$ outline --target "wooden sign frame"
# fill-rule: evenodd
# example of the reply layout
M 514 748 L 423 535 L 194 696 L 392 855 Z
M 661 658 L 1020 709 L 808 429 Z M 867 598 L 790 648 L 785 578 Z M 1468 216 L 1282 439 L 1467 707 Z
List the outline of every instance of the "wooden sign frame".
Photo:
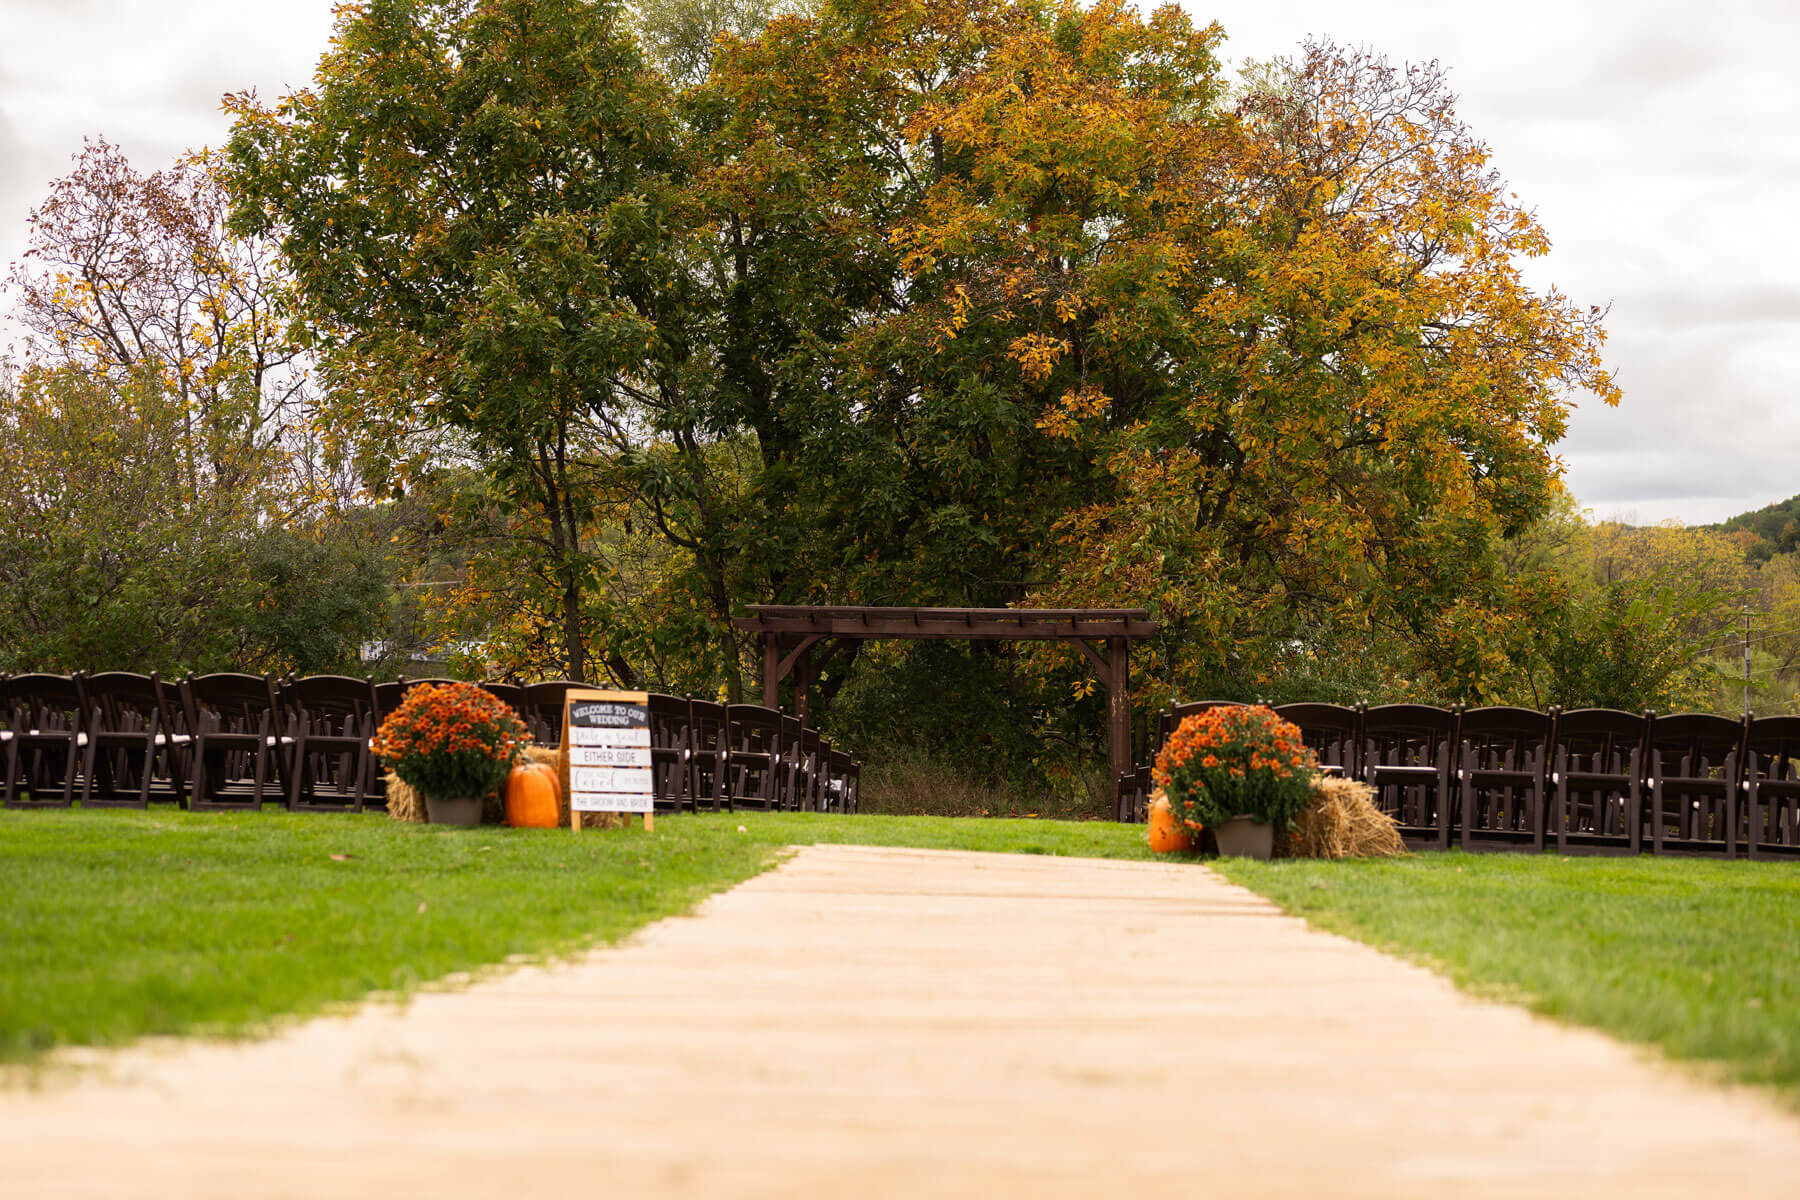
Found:
M 577 810 L 571 785 L 575 744 L 572 735 L 572 713 L 576 706 L 585 703 L 608 703 L 641 706 L 647 711 L 644 729 L 648 732 L 648 692 L 597 689 L 571 689 L 565 694 L 562 717 L 561 746 L 563 751 L 559 756 L 560 780 L 564 796 L 569 798 L 571 830 L 580 832 L 582 810 Z M 654 828 L 654 786 L 652 782 L 650 808 L 642 812 L 644 830 L 651 833 Z M 584 724 L 581 728 L 595 728 Z

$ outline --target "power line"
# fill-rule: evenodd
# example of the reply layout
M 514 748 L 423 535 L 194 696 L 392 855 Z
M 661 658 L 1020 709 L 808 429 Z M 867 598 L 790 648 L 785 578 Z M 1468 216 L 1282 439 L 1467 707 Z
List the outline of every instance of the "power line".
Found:
M 1692 651 L 1697 655 L 1709 653 L 1715 650 L 1734 648 L 1743 644 L 1747 639 L 1752 645 L 1780 636 L 1800 631 L 1800 623 L 1782 628 L 1764 632 L 1754 637 L 1746 639 L 1741 636 L 1734 636 L 1723 641 Z

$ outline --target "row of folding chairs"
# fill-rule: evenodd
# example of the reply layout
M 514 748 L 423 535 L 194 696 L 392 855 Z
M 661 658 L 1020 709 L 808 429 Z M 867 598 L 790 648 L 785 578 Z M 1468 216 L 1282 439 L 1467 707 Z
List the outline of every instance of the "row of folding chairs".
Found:
M 1800 857 L 1800 716 L 1632 713 L 1602 708 L 1536 710 L 1504 706 L 1470 708 L 1404 704 L 1378 706 L 1295 703 L 1273 709 L 1297 727 L 1325 771 L 1362 780 L 1374 789 L 1378 805 L 1397 820 L 1402 837 L 1413 846 L 1623 854 L 1684 854 L 1723 857 Z M 1159 715 L 1141 766 L 1120 782 L 1122 814 L 1139 819 L 1151 785 L 1149 765 L 1172 729 L 1188 715 L 1235 702 L 1203 701 L 1175 706 Z
M 780 710 L 745 704 L 730 704 L 652 693 L 649 697 L 653 783 L 658 807 L 675 811 L 728 808 L 855 813 L 859 808 L 861 761 L 832 745 L 821 733 Z
M 201 811 L 255 808 L 274 801 L 294 811 L 357 811 L 386 804 L 381 770 L 369 747 L 374 731 L 412 686 L 442 679 L 375 681 L 335 675 L 283 678 L 222 672 L 172 681 L 123 671 L 93 674 L 0 676 L 0 731 L 6 779 L 0 799 L 7 807 L 142 807 L 163 800 Z M 856 812 L 862 764 L 814 730 L 775 710 L 650 694 L 653 772 L 658 810 L 742 807 Z M 559 744 L 565 693 L 584 684 L 555 681 L 529 685 L 481 684 L 520 714 L 536 743 Z

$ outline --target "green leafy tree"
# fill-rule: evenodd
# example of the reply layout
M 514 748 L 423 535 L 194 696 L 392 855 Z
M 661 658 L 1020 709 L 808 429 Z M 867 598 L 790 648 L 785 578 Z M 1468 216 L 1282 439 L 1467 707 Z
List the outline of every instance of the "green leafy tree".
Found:
M 636 397 L 684 357 L 686 285 L 680 255 L 682 162 L 667 83 L 646 66 L 618 6 L 574 0 L 496 0 L 486 3 L 373 0 L 344 10 L 314 87 L 266 107 L 248 95 L 236 98 L 228 171 L 239 227 L 254 234 L 279 230 L 314 329 L 330 359 L 341 421 L 381 429 L 447 428 L 493 481 L 493 497 L 542 569 L 484 581 L 555 621 L 541 628 L 560 674 L 588 677 L 603 520 L 618 485 L 608 463 L 632 443 Z M 618 654 L 602 653 L 606 668 L 623 684 L 635 674 Z

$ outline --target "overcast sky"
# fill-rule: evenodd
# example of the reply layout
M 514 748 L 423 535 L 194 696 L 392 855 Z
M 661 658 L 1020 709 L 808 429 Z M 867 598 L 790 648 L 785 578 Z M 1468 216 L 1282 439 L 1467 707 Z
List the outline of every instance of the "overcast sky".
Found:
M 1800 37 L 1797 0 L 1519 0 L 1507 5 L 1320 0 L 1185 0 L 1196 17 L 1221 21 L 1232 59 L 1290 54 L 1309 33 L 1372 47 L 1398 60 L 1439 60 L 1449 66 L 1463 117 L 1492 148 L 1495 163 L 1549 231 L 1555 249 L 1528 272 L 1535 285 L 1555 284 L 1580 304 L 1611 304 L 1609 356 L 1626 393 L 1618 410 L 1582 403 L 1561 448 L 1574 494 L 1598 515 L 1708 522 L 1800 492 L 1800 88 L 1791 60 Z M 88 135 L 105 135 L 145 171 L 164 165 L 183 149 L 223 141 L 220 95 L 251 86 L 268 97 L 308 80 L 329 33 L 331 0 L 0 0 L 0 265 L 16 259 L 24 246 L 25 217 Z

